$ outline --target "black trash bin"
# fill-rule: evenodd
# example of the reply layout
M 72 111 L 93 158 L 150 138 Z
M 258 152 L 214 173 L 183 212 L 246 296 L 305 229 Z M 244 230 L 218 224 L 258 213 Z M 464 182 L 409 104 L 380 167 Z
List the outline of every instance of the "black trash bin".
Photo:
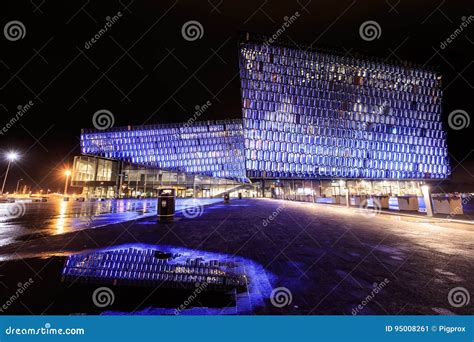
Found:
M 173 221 L 175 213 L 175 189 L 158 189 L 158 197 L 157 214 L 159 222 L 169 222 Z
M 230 197 L 229 193 L 225 193 L 224 196 L 224 203 L 229 203 L 230 201 Z
M 242 193 L 239 192 L 238 194 L 238 198 L 241 199 L 242 199 Z

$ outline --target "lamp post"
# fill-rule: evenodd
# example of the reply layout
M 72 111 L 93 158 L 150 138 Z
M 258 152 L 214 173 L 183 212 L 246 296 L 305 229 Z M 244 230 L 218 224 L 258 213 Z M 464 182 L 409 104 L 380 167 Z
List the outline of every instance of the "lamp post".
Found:
M 17 195 L 19 191 L 19 185 L 22 180 L 23 182 L 23 178 L 19 179 L 17 182 L 16 191 Z
M 66 178 L 65 181 L 64 192 L 64 196 L 68 195 L 67 194 L 68 184 L 69 176 L 71 175 L 71 171 L 70 170 L 66 170 L 64 174 L 65 174 Z
M 15 152 L 9 152 L 7 155 L 8 164 L 3 183 L 0 195 L 3 195 L 6 182 L 9 172 L 11 164 L 14 161 L 18 158 L 18 154 Z

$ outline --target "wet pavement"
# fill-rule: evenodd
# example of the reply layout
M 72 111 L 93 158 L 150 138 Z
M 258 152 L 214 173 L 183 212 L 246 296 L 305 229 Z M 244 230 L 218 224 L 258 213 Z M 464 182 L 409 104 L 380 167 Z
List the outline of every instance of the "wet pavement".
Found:
M 63 201 L 59 199 L 53 199 L 46 202 L 19 201 L 14 203 L 0 203 L 0 246 L 9 244 L 19 240 L 29 239 L 35 236 L 40 237 L 68 233 L 82 229 L 95 228 L 110 224 L 130 221 L 149 216 L 156 215 L 157 199 L 151 199 L 142 200 L 136 199 L 111 200 L 96 202 Z M 217 202 L 218 199 L 178 199 L 176 201 L 176 210 L 192 210 L 192 208 Z
M 442 221 L 423 217 L 406 217 L 318 204 L 259 199 L 232 199 L 230 204 L 220 202 L 199 208 L 193 215 L 178 213 L 175 222 L 170 224 L 158 224 L 155 217 L 148 217 L 126 224 L 114 224 L 94 229 L 83 230 L 20 241 L 0 248 L 0 259 L 18 259 L 0 264 L 0 285 L 6 288 L 6 292 L 15 290 L 17 282 L 23 282 L 30 277 L 46 289 L 54 274 L 58 280 L 61 263 L 49 258 L 53 255 L 64 255 L 114 246 L 130 246 L 142 244 L 179 248 L 245 259 L 261 268 L 249 278 L 251 290 L 236 300 L 234 313 L 240 313 L 239 306 L 244 305 L 251 314 L 334 314 L 339 315 L 396 314 L 474 314 L 473 300 L 466 300 L 474 294 L 474 225 Z M 209 308 L 190 307 L 188 312 L 215 314 L 219 312 Z M 24 314 L 35 299 L 24 297 L 20 311 Z M 167 313 L 159 308 L 148 307 L 140 311 L 152 314 Z

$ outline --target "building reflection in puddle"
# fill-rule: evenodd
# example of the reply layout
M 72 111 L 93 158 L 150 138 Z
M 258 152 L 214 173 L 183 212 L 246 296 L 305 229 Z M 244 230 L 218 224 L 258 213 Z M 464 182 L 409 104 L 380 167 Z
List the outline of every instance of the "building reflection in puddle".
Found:
M 130 286 L 148 288 L 173 289 L 193 289 L 206 283 L 206 291 L 224 292 L 235 291 L 236 308 L 249 313 L 258 307 L 263 307 L 265 298 L 269 298 L 272 290 L 269 280 L 275 277 L 266 271 L 263 266 L 248 259 L 237 256 L 171 246 L 162 246 L 139 244 L 127 244 L 69 256 L 66 261 L 63 271 L 62 281 L 69 284 L 82 283 L 101 285 L 113 288 Z M 165 313 L 160 311 L 167 309 L 154 308 L 156 314 Z

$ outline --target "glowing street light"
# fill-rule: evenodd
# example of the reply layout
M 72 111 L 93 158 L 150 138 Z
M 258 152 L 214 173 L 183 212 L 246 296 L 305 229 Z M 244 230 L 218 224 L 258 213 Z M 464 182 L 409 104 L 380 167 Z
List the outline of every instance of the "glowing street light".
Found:
M 6 158 L 8 160 L 8 164 L 3 183 L 0 195 L 3 195 L 6 182 L 8 175 L 10 169 L 11 163 L 18 159 L 18 157 L 19 157 L 17 153 L 13 151 L 9 151 L 11 152 L 7 153 Z
M 10 161 L 16 161 L 14 160 L 18 159 L 18 154 L 16 152 L 12 151 L 7 154 L 7 159 Z
M 64 173 L 65 177 L 66 175 L 65 183 L 64 192 L 64 196 L 66 196 L 67 195 L 68 183 L 69 178 L 71 174 L 71 171 L 70 170 L 66 170 Z

